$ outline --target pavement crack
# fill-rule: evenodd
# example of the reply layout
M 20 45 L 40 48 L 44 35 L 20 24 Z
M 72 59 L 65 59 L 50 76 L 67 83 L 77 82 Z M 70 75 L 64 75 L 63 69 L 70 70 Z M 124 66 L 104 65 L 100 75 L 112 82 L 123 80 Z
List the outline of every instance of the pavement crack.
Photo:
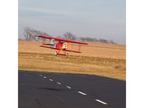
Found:
M 44 107 L 39 100 L 35 98 L 36 99 L 34 99 L 36 103 L 41 107 L 39 108 L 43 108 Z

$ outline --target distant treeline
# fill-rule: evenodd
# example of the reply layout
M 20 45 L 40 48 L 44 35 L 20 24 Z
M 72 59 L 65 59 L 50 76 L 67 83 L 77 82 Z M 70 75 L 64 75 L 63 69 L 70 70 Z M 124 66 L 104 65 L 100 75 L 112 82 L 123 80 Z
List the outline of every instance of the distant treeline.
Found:
M 62 35 L 64 36 L 58 36 L 56 37 L 63 38 L 70 40 L 73 40 L 85 42 L 96 42 L 105 43 L 118 44 L 112 40 L 100 39 L 88 37 L 79 37 L 69 32 L 67 32 Z M 36 36 L 43 35 L 50 35 L 44 32 L 42 32 L 38 30 L 32 29 L 28 27 L 25 27 L 24 30 L 24 40 L 31 41 L 41 41 L 41 39 Z M 19 40 L 21 40 L 20 38 Z

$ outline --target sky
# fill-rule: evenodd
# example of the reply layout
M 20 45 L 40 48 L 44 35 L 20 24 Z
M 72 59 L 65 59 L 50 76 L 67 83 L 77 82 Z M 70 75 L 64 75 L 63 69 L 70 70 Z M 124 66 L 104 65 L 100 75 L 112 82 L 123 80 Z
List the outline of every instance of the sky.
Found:
M 113 40 L 114 42 L 122 44 L 126 44 L 126 1 L 124 0 L 19 0 L 18 3 L 18 34 L 19 38 L 23 37 L 23 31 L 25 27 L 29 27 L 46 33 L 52 36 L 62 36 L 64 33 L 69 32 L 79 37 L 90 37 L 100 39 L 100 38 L 109 40 Z

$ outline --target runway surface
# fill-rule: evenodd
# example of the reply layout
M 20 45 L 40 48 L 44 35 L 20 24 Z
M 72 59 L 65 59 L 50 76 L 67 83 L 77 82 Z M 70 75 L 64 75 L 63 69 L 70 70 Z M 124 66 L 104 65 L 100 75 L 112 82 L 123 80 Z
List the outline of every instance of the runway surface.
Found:
M 19 85 L 18 90 L 19 88 L 19 98 L 18 103 L 19 108 L 126 108 L 126 82 L 124 81 L 107 78 L 98 76 L 91 75 L 71 74 L 48 73 L 38 72 L 23 71 L 19 71 L 18 75 Z

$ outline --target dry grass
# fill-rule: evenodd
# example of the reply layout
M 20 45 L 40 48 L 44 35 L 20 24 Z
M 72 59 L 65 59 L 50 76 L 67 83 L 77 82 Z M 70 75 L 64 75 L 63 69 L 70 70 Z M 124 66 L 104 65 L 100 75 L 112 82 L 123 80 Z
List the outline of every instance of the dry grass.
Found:
M 38 42 L 33 42 L 19 41 L 19 70 L 27 70 L 51 72 L 73 73 L 90 74 L 103 76 L 125 80 L 126 71 L 125 54 L 125 45 L 102 44 L 96 43 L 89 43 L 89 45 L 85 46 L 82 47 L 82 52 L 84 53 L 78 54 L 74 53 L 70 53 L 70 57 L 66 58 L 62 56 L 54 56 L 54 50 L 39 47 L 40 43 Z M 71 47 L 76 48 L 76 46 L 69 46 Z

